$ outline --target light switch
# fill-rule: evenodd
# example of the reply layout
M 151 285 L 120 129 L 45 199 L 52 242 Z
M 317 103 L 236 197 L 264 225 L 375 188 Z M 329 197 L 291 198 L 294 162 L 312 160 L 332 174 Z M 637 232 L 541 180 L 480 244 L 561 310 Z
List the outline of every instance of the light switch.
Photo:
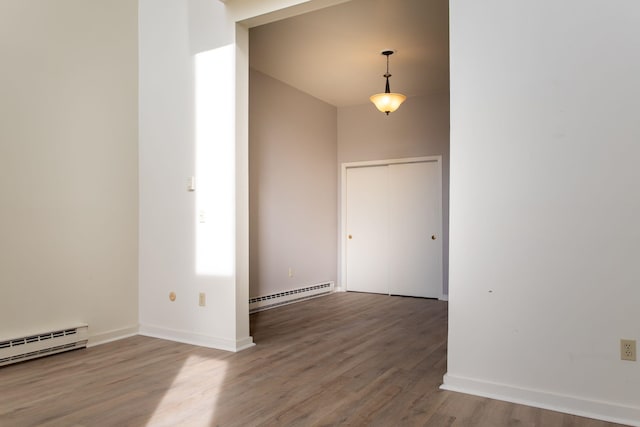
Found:
M 191 192 L 194 191 L 195 191 L 196 185 L 195 180 L 195 176 L 192 176 L 187 179 L 187 190 Z

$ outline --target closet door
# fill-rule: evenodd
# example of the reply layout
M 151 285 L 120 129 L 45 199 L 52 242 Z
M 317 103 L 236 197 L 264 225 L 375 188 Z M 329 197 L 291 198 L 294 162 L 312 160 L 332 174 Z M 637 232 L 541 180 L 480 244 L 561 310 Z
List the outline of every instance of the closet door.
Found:
M 442 280 L 442 260 L 441 169 L 438 161 L 415 161 L 417 162 L 346 168 L 345 231 L 345 282 L 347 291 L 356 291 L 400 295 L 437 298 L 441 296 Z
M 390 273 L 389 294 L 437 298 L 441 297 L 442 281 L 441 199 L 439 166 L 435 161 L 414 163 L 389 165 L 389 240 L 388 264 Z
M 366 167 L 349 168 L 346 175 L 347 183 L 346 229 L 348 234 L 346 242 L 346 273 L 349 291 L 356 291 L 388 294 L 389 290 L 388 285 L 388 207 L 388 166 L 370 166 Z

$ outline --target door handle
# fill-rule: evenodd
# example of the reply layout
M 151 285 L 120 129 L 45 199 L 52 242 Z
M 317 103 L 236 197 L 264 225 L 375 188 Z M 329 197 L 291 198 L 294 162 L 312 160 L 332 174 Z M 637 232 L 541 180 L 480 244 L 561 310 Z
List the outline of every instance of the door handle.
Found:
M 352 240 L 350 239 L 352 239 L 352 235 L 350 234 L 348 235 L 348 239 Z
M 432 235 L 431 238 L 432 240 L 436 240 L 437 239 L 436 235 Z

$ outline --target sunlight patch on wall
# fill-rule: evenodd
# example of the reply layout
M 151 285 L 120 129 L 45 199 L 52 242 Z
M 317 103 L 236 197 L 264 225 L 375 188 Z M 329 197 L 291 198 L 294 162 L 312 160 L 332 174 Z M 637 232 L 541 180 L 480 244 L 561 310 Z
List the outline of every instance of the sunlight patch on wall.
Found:
M 196 172 L 197 176 L 196 207 L 196 274 L 233 277 L 235 269 L 235 87 L 235 61 L 233 45 L 228 45 L 220 48 L 200 53 L 195 56 L 195 98 Z

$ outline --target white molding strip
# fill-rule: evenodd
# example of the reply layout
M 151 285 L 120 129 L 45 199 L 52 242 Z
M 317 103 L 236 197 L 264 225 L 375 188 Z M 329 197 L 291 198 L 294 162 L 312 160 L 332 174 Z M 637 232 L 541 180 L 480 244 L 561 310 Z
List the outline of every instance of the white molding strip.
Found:
M 224 338 L 216 337 L 187 331 L 171 329 L 152 325 L 147 325 L 141 324 L 139 328 L 139 334 L 145 336 L 173 341 L 204 347 L 234 352 L 238 352 L 242 350 L 246 349 L 255 345 L 251 336 L 236 340 L 231 340 Z
M 640 407 L 626 406 L 610 402 L 591 400 L 579 397 L 554 393 L 546 391 L 521 388 L 513 386 L 446 374 L 441 389 L 451 391 L 480 396 L 525 405 L 616 423 L 640 427 Z
M 104 344 L 122 339 L 128 338 L 133 336 L 138 335 L 138 326 L 131 326 L 125 328 L 117 329 L 96 334 L 90 334 L 87 346 L 88 348 L 91 347 Z

